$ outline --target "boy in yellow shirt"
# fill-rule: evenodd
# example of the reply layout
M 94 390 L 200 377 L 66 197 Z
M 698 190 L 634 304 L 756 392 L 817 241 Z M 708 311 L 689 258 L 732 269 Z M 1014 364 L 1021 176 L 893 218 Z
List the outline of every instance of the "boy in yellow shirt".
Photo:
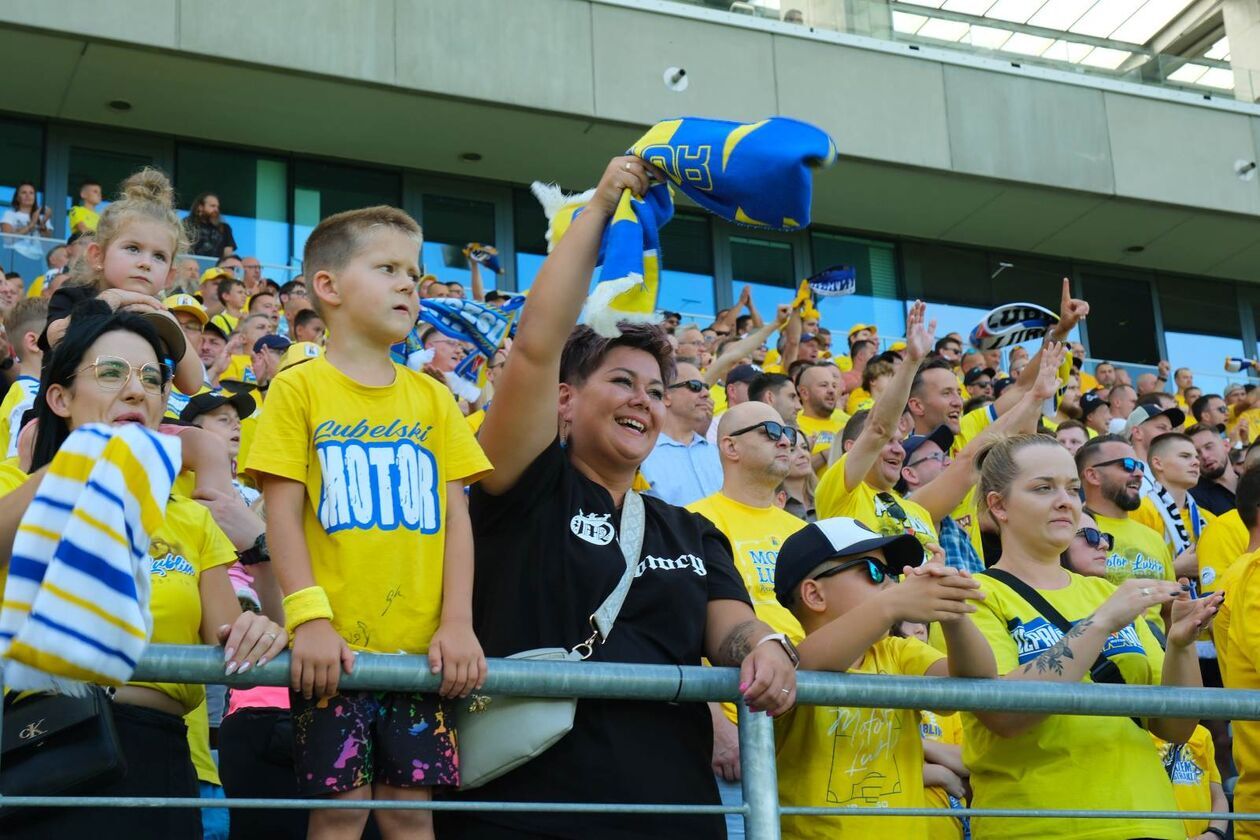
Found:
M 413 327 L 418 313 L 420 226 L 394 207 L 375 207 L 330 216 L 318 225 L 306 243 L 303 261 L 314 304 L 331 329 L 326 354 L 288 369 L 274 380 L 257 433 L 268 445 L 251 448 L 246 466 L 262 487 L 268 514 L 268 543 L 282 590 L 292 650 L 291 698 L 300 793 L 346 800 L 379 799 L 428 800 L 434 786 L 459 784 L 454 725 L 441 699 L 436 695 L 338 691 L 339 673 L 353 669 L 354 651 L 427 653 L 432 673 L 442 673 L 441 698 L 461 697 L 483 684 L 486 665 L 471 623 L 472 535 L 463 486 L 491 469 L 446 388 L 429 377 L 391 362 L 389 348 Z M 310 836 L 359 838 L 369 815 L 363 810 L 321 810 L 310 813 Z M 385 836 L 433 837 L 430 812 L 394 809 L 375 814 Z
M 18 440 L 23 414 L 32 407 L 39 388 L 43 355 L 38 345 L 38 338 L 46 324 L 48 307 L 46 299 L 28 298 L 18 302 L 10 312 L 4 323 L 6 334 L 17 356 L 17 377 L 0 403 L 0 444 L 4 449 L 4 459 L 18 456 Z
M 943 554 L 934 546 L 932 562 L 924 563 L 921 545 L 910 535 L 881 536 L 855 519 L 840 517 L 812 523 L 783 541 L 775 569 L 775 596 L 798 618 L 806 634 L 799 647 L 801 669 L 916 676 L 996 677 L 996 665 L 991 648 L 967 615 L 976 609 L 969 601 L 982 599 L 977 582 L 961 571 L 943 565 Z M 923 745 L 918 711 L 814 706 L 798 706 L 776 720 L 780 801 L 786 806 L 866 806 L 874 808 L 925 807 Z M 852 837 L 894 837 L 900 840 L 928 840 L 927 818 L 844 816 L 784 816 L 783 837 L 788 840 Z M 889 637 L 889 627 L 905 621 L 939 621 L 950 651 L 949 658 L 916 638 Z M 893 575 L 906 574 L 902 582 L 893 584 Z
M 89 179 L 82 182 L 79 191 L 79 196 L 82 203 L 71 208 L 68 215 L 68 227 L 71 234 L 87 234 L 95 232 L 99 221 L 99 214 L 97 210 L 103 199 L 101 184 Z
M 1184 812 L 1229 811 L 1229 804 L 1223 789 L 1220 773 L 1217 766 L 1212 735 L 1204 725 L 1198 725 L 1189 741 L 1184 744 L 1171 744 L 1151 734 L 1158 753 L 1171 781 L 1179 810 Z M 1229 820 L 1185 819 L 1184 824 L 1187 837 L 1205 840 L 1220 840 L 1225 837 L 1229 827 Z

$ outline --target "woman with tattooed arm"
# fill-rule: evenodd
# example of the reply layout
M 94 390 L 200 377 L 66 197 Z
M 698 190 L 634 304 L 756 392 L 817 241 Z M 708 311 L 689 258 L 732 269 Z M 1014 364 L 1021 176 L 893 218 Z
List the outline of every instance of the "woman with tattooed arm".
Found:
M 1131 579 L 1118 587 L 1101 578 L 1083 577 L 1063 568 L 1059 557 L 1077 535 L 1082 508 L 1079 477 L 1073 459 L 1053 438 L 1029 435 L 1005 439 L 981 454 L 979 497 L 1000 529 L 1002 557 L 990 572 L 976 576 L 987 595 L 972 618 L 994 650 L 998 671 L 1004 679 L 1059 682 L 1101 681 L 1200 687 L 1194 641 L 1220 607 L 1218 595 L 1192 600 L 1183 582 Z M 971 770 L 975 807 L 1104 809 L 1176 811 L 1177 804 L 1148 732 L 1175 743 L 1186 742 L 1195 728 L 1195 720 L 980 712 L 964 714 L 964 761 Z M 971 827 L 976 840 L 1061 837 L 1119 840 L 1138 837 L 1178 840 L 1186 835 L 1180 821 L 1141 820 L 997 819 L 972 818 Z M 1140 617 L 1151 607 L 1171 603 L 1172 616 L 1165 652 Z M 1064 619 L 1072 625 L 1065 635 L 1056 625 Z
M 576 324 L 592 276 L 603 233 L 625 189 L 642 197 L 654 172 L 636 157 L 620 157 L 610 162 L 589 204 L 574 220 L 538 274 L 520 318 L 518 332 L 478 439 L 496 470 L 472 490 L 470 504 L 475 540 L 474 627 L 488 657 L 542 647 L 572 647 L 590 635 L 589 616 L 614 588 L 627 567 L 618 545 L 637 469 L 652 451 L 665 419 L 667 390 L 674 380 L 674 360 L 664 332 L 655 326 L 622 324 L 618 335 L 608 339 Z M 715 665 L 740 667 L 744 703 L 776 716 L 790 709 L 795 699 L 794 647 L 755 616 L 725 538 L 703 517 L 652 498 L 643 498 L 643 540 L 633 580 L 614 628 L 604 643 L 594 643 L 591 661 L 698 665 L 705 656 Z M 706 704 L 579 700 L 573 730 L 543 754 L 469 795 L 477 800 L 719 804 L 711 766 L 712 724 Z M 646 814 L 442 813 L 440 815 L 438 837 L 486 840 L 534 837 L 615 840 L 622 838 L 725 838 L 723 817 Z

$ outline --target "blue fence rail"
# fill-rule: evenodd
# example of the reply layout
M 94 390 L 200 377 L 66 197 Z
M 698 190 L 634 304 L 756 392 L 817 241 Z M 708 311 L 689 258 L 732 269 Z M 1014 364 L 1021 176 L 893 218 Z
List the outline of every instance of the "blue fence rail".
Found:
M 748 840 L 778 840 L 781 814 L 945 817 L 974 816 L 1013 818 L 1042 817 L 1116 819 L 1225 819 L 1260 822 L 1260 814 L 1009 809 L 852 808 L 780 807 L 778 797 L 773 722 L 766 715 L 752 713 L 741 704 L 736 669 L 587 662 L 534 662 L 492 659 L 484 693 L 538 697 L 572 697 L 658 701 L 737 701 L 744 800 L 743 806 L 600 803 L 397 802 L 254 799 L 213 800 L 165 798 L 39 797 L 0 797 L 0 807 L 45 806 L 70 807 L 212 807 L 284 809 L 339 808 L 708 814 L 742 814 Z M 950 679 L 802 672 L 798 676 L 798 703 L 816 705 L 910 709 L 936 709 L 1238 720 L 1260 720 L 1260 691 Z M 222 649 L 199 646 L 151 645 L 135 672 L 135 680 L 175 683 L 216 683 L 236 687 L 289 684 L 288 654 L 245 675 L 223 676 Z M 344 688 L 402 691 L 434 691 L 441 678 L 430 673 L 426 656 L 361 654 L 352 674 L 341 677 Z

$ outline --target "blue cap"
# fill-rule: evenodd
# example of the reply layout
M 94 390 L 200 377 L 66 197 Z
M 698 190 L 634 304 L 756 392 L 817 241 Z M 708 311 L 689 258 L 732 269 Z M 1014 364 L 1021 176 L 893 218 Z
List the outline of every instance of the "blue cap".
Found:
M 288 349 L 292 342 L 287 338 L 273 334 L 269 334 L 263 336 L 256 341 L 253 347 L 253 352 L 257 353 L 265 348 L 273 350 L 282 353 Z

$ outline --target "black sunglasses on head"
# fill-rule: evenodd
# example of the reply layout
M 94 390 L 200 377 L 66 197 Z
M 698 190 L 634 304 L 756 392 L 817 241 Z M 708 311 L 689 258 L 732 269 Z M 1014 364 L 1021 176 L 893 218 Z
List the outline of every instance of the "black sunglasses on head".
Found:
M 1076 536 L 1083 538 L 1090 547 L 1096 549 L 1101 548 L 1105 551 L 1110 549 L 1114 543 L 1114 538 L 1112 534 L 1104 532 L 1094 528 L 1085 527 L 1080 529 L 1076 532 Z
M 799 433 L 797 429 L 775 421 L 763 421 L 761 422 L 732 432 L 728 435 L 732 437 L 742 435 L 755 430 L 761 430 L 771 442 L 776 443 L 782 438 L 786 437 L 790 446 L 795 446 L 797 442 Z
M 1125 457 L 1097 463 L 1093 465 L 1095 468 L 1116 465 L 1121 465 L 1124 470 L 1129 473 L 1144 472 L 1144 465 L 1139 459 L 1132 457 Z
M 693 393 L 697 394 L 707 390 L 707 386 L 703 381 L 696 379 L 691 379 L 674 383 L 668 386 L 668 389 L 686 388 Z

